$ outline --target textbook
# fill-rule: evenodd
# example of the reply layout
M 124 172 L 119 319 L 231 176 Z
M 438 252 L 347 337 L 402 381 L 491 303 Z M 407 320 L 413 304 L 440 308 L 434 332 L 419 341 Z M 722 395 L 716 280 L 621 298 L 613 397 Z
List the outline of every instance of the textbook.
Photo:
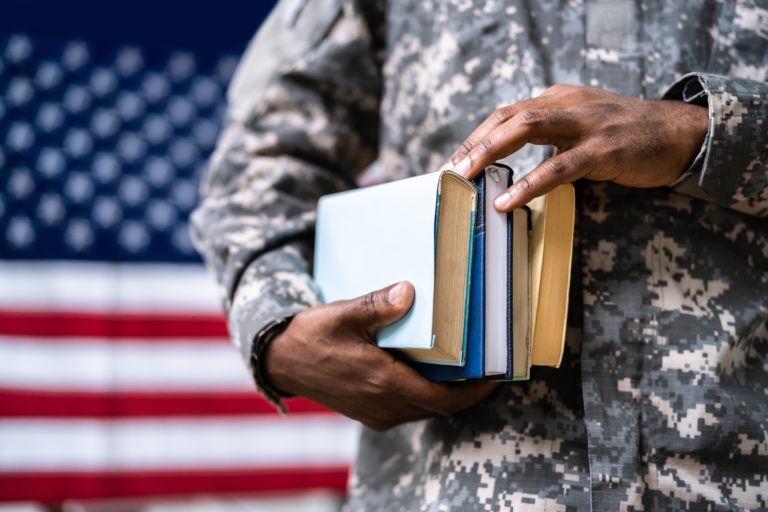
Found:
M 502 372 L 504 365 L 491 367 L 492 359 L 488 357 L 489 346 L 486 342 L 486 377 L 502 380 L 528 380 L 531 366 L 543 366 L 560 367 L 565 341 L 575 216 L 575 193 L 572 185 L 564 183 L 545 195 L 529 202 L 527 207 L 513 210 L 508 227 L 515 233 L 511 245 L 511 268 L 506 277 L 509 292 L 507 301 L 490 298 L 486 292 L 486 329 L 501 325 L 499 313 L 488 313 L 492 304 L 499 304 L 507 311 L 509 349 L 507 370 Z M 502 253 L 503 249 L 491 247 L 486 239 L 485 253 Z M 501 276 L 502 270 L 492 271 L 487 263 L 485 272 Z M 526 228 L 530 228 L 528 244 L 524 244 Z M 495 281 L 491 277 L 486 277 L 487 287 Z M 494 191 L 491 195 L 495 198 L 501 191 Z M 487 207 L 492 208 L 492 199 Z
M 416 368 L 430 380 L 439 381 L 489 377 L 511 379 L 515 378 L 513 363 L 513 348 L 517 343 L 527 346 L 530 320 L 529 238 L 530 216 L 528 208 L 522 208 L 509 213 L 495 211 L 493 200 L 511 185 L 512 172 L 508 167 L 498 164 L 490 166 L 473 181 L 477 191 L 477 201 L 470 290 L 470 304 L 466 350 L 466 363 L 464 367 L 453 367 L 431 364 L 417 364 Z
M 529 236 L 531 225 L 530 211 L 527 206 L 516 209 L 509 213 L 498 212 L 493 205 L 494 199 L 512 185 L 512 170 L 499 164 L 486 169 L 486 214 L 488 235 L 486 239 L 486 303 L 485 320 L 487 328 L 485 367 L 485 376 L 506 379 L 527 378 L 527 360 L 526 355 L 529 351 L 531 324 L 530 310 L 531 300 L 530 271 L 531 266 Z
M 413 305 L 404 318 L 380 330 L 377 334 L 377 342 L 380 347 L 400 350 L 403 355 L 412 360 L 459 366 L 464 366 L 469 302 L 470 273 L 475 212 L 475 187 L 461 176 L 450 171 L 442 171 L 361 189 L 323 196 L 318 202 L 314 264 L 314 277 L 326 302 L 356 297 L 399 281 L 407 280 L 414 286 L 415 294 Z
M 415 368 L 424 376 L 433 381 L 441 381 L 482 378 L 484 374 L 485 362 L 485 288 L 484 284 L 485 276 L 485 246 L 486 236 L 485 203 L 485 181 L 484 174 L 472 181 L 477 190 L 476 199 L 476 209 L 470 280 L 469 307 L 464 366 L 452 366 L 424 363 L 415 363 Z
M 572 185 L 564 185 L 512 213 L 496 212 L 492 201 L 511 184 L 511 169 L 496 163 L 471 183 L 449 170 L 323 197 L 318 204 L 314 274 L 325 301 L 353 298 L 404 279 L 415 285 L 414 305 L 404 318 L 376 333 L 379 347 L 397 350 L 428 378 L 436 381 L 480 378 L 527 380 L 531 365 L 559 366 L 563 350 L 572 252 L 575 199 Z
M 528 204 L 532 213 L 531 252 L 531 288 L 532 306 L 530 366 L 544 366 L 559 367 L 562 359 L 565 339 L 572 257 L 575 214 L 575 193 L 572 185 L 565 183 L 544 196 L 536 198 Z

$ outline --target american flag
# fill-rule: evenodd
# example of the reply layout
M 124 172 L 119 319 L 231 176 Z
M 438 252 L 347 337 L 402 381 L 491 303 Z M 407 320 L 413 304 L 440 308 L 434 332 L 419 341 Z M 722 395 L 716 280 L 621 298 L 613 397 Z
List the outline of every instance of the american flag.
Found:
M 51 42 L 20 31 L 0 36 L 0 501 L 104 498 L 210 492 L 292 491 L 314 488 L 343 490 L 355 447 L 356 425 L 308 401 L 294 400 L 288 416 L 280 416 L 256 394 L 249 374 L 228 339 L 214 284 L 189 241 L 187 220 L 198 199 L 197 186 L 225 115 L 224 90 L 238 59 L 233 55 L 204 56 L 184 51 L 149 51 L 137 46 L 107 45 L 75 39 Z

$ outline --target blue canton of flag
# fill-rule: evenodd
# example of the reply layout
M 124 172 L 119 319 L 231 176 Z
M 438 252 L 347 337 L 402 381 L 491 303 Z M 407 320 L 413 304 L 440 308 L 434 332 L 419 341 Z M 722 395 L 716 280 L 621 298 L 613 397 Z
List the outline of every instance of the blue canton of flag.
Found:
M 204 59 L 183 51 L 167 55 L 146 53 L 134 47 L 104 48 L 78 41 L 52 45 L 36 42 L 23 34 L 14 34 L 7 38 L 0 66 L 0 132 L 2 139 L 0 154 L 0 235 L 5 241 L 0 247 L 0 257 L 7 259 L 40 259 L 63 258 L 130 261 L 199 261 L 188 236 L 187 219 L 197 200 L 196 186 L 203 171 L 205 159 L 214 146 L 224 115 L 223 91 L 236 65 L 235 55 Z

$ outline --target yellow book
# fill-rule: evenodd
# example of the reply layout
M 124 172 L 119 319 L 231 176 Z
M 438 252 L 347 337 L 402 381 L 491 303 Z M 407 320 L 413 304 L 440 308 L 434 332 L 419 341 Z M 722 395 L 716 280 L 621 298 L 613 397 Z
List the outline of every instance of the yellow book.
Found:
M 575 215 L 575 193 L 572 185 L 566 184 L 558 187 L 546 195 L 535 199 L 528 204 L 532 214 L 531 253 L 531 338 L 530 365 L 559 367 L 563 354 L 567 316 L 573 245 L 573 238 Z

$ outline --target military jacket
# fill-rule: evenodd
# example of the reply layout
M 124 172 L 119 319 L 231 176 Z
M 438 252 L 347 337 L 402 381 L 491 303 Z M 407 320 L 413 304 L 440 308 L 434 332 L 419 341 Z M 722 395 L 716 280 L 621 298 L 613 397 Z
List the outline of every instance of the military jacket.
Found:
M 320 302 L 310 267 L 316 201 L 320 195 L 371 182 L 402 178 L 436 170 L 460 142 L 495 108 L 534 96 L 555 83 L 590 85 L 645 99 L 696 102 L 709 108 L 709 130 L 700 154 L 679 184 L 645 191 L 589 181 L 577 182 L 577 229 L 566 357 L 560 369 L 534 368 L 529 382 L 503 384 L 482 404 L 453 416 L 407 424 L 384 433 L 363 430 L 346 506 L 350 510 L 610 510 L 743 510 L 768 508 L 768 121 L 768 3 L 764 0 L 405 0 L 288 0 L 280 2 L 244 55 L 229 92 L 229 120 L 211 160 L 202 202 L 192 218 L 196 242 L 219 280 L 233 341 L 247 359 L 255 334 L 267 324 Z M 529 146 L 504 161 L 523 174 L 547 156 L 547 147 Z

